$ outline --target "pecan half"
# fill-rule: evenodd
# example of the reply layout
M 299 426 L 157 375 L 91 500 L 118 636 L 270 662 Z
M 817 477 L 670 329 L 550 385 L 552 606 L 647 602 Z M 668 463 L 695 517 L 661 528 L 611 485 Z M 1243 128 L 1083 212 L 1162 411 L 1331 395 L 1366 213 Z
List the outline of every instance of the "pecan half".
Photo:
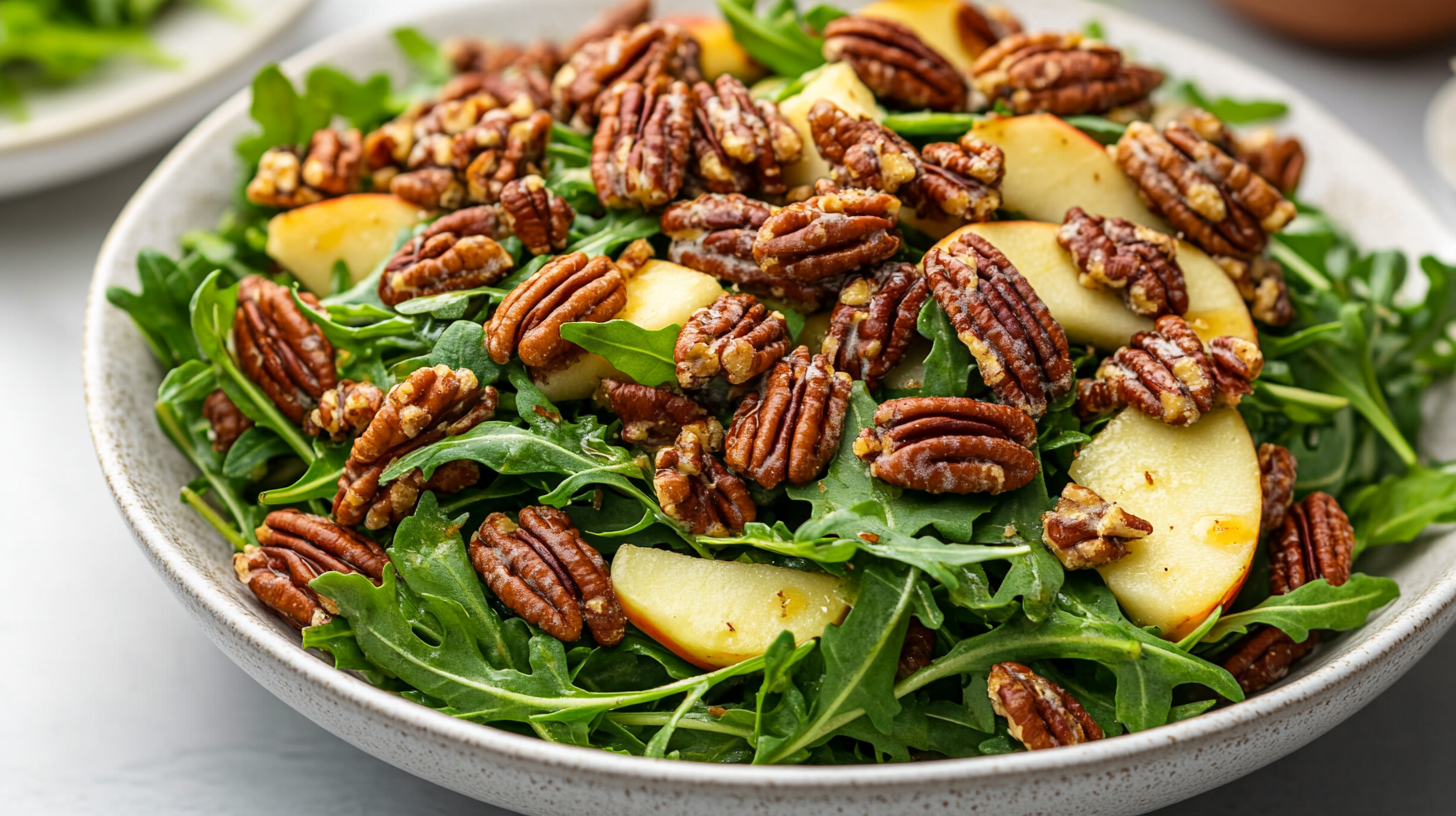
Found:
M 1036 438 L 1035 422 L 1022 412 L 1011 407 L 955 397 L 911 397 L 886 401 L 876 409 L 873 427 L 864 429 L 854 443 L 855 456 L 870 463 L 870 472 L 875 477 L 898 486 L 934 493 L 1002 493 L 1026 485 L 1040 469 L 1030 449 Z
M 1231 648 L 1231 656 L 1224 660 L 1223 666 L 1236 680 L 1245 693 L 1249 693 L 1265 688 L 1286 676 L 1293 664 L 1312 650 L 1319 640 L 1319 631 L 1311 631 L 1304 642 L 1296 643 L 1280 629 L 1273 627 L 1258 628 L 1241 638 Z
M 1242 135 L 1233 133 L 1215 116 L 1199 108 L 1191 108 L 1177 118 L 1193 129 L 1203 138 L 1249 166 L 1252 170 L 1286 195 L 1292 194 L 1297 187 L 1306 160 L 1300 141 L 1292 136 L 1282 136 L 1267 128 L 1260 128 Z
M 686 83 L 675 82 L 659 91 L 636 83 L 621 83 L 612 87 L 603 97 L 600 122 L 592 143 L 591 174 L 600 201 L 607 208 L 638 207 L 652 209 L 664 206 L 677 196 L 683 185 L 691 146 L 695 103 Z
M 580 638 L 584 621 L 598 645 L 611 647 L 620 642 L 625 634 L 626 616 L 617 600 L 606 561 L 581 535 L 565 512 L 548 506 L 522 508 L 516 523 L 499 511 L 489 515 L 471 539 L 468 549 L 472 563 L 496 597 L 514 612 L 560 641 L 573 642 Z
M 1067 483 L 1055 507 L 1042 515 L 1043 540 L 1066 569 L 1075 570 L 1104 565 L 1120 558 L 1127 553 L 1125 545 L 1129 539 L 1143 538 L 1151 534 L 1153 529 L 1150 523 L 1106 501 L 1094 491 L 1073 483 Z
M 337 386 L 325 392 L 303 423 L 303 431 L 313 436 L 326 436 L 332 441 L 342 441 L 362 433 L 368 426 L 382 405 L 385 397 L 384 392 L 371 382 L 357 382 L 345 379 L 339 382 Z
M 456 38 L 442 42 L 441 51 L 458 74 L 441 90 L 440 97 L 447 99 L 460 98 L 481 91 L 508 103 L 524 97 L 533 108 L 548 108 L 551 102 L 551 82 L 560 64 L 554 48 L 549 43 L 537 42 L 526 46 L 492 43 L 473 38 Z
M 1124 62 L 1120 51 L 1098 41 L 1085 40 L 1079 33 L 1013 33 L 982 52 L 972 66 L 974 87 L 990 100 L 1003 99 L 1015 113 L 1049 112 L 1060 116 L 1104 113 L 1116 108 L 1140 102 L 1162 83 L 1165 75 L 1154 69 Z
M 547 188 L 543 179 L 536 174 L 509 182 L 502 188 L 501 207 L 504 218 L 512 233 L 519 238 L 532 255 L 543 255 L 564 250 L 568 240 L 568 233 L 576 214 L 571 205 Z
M 830 62 L 846 61 L 875 96 L 895 107 L 913 110 L 961 111 L 967 109 L 968 89 L 959 72 L 944 56 L 928 45 L 909 27 L 895 21 L 866 17 L 848 16 L 833 20 L 824 29 L 823 56 Z
M 494 361 L 503 365 L 518 351 L 525 365 L 542 370 L 561 370 L 585 353 L 580 347 L 561 338 L 559 331 L 561 324 L 578 321 L 605 322 L 620 312 L 626 302 L 625 280 L 613 262 L 604 256 L 589 259 L 581 252 L 555 258 L 513 289 L 491 316 L 485 327 L 487 350 Z
M 753 253 L 761 268 L 769 275 L 804 281 L 819 281 L 887 260 L 899 250 L 902 240 L 895 229 L 900 201 L 890 194 L 849 189 L 831 191 L 785 207 L 771 214 L 759 231 L 753 246 Z
M 743 384 L 773 367 L 792 347 L 787 324 L 782 314 L 770 311 L 751 294 L 723 294 L 713 303 L 694 312 L 680 331 L 674 350 L 677 379 L 683 389 L 701 388 L 721 372 L 731 384 Z
M 583 45 L 557 73 L 552 83 L 553 113 L 557 119 L 581 130 L 596 126 L 608 90 L 622 83 L 638 83 L 651 93 L 664 92 L 675 80 L 692 84 L 702 80 L 697 42 L 681 28 L 673 24 L 658 21 L 640 24 L 629 31 L 620 31 L 607 37 Z
M 506 108 L 493 107 L 494 97 L 483 94 L 462 101 L 441 103 L 414 126 L 415 141 L 405 162 L 405 171 L 393 176 L 388 185 L 391 192 L 423 207 L 435 209 L 453 209 L 468 203 L 493 203 L 499 200 L 504 185 L 517 178 L 544 172 L 545 149 L 550 137 L 551 117 L 545 111 L 531 110 L 529 105 Z M 447 112 L 460 106 L 460 122 L 453 122 Z M 467 121 L 469 126 L 454 130 Z
M 1077 411 L 1087 419 L 1131 404 L 1147 415 L 1171 425 L 1190 425 L 1219 404 L 1237 405 L 1243 396 L 1253 392 L 1250 384 L 1262 371 L 1263 357 L 1256 344 L 1228 335 L 1213 338 L 1206 353 L 1202 342 L 1181 316 L 1167 315 L 1156 320 L 1153 330 L 1134 335 L 1130 343 L 1103 360 L 1094 379 L 1084 379 L 1078 384 Z
M 683 427 L 693 422 L 707 418 L 708 411 L 693 399 L 662 388 L 646 386 L 613 378 L 604 378 L 597 392 L 597 400 L 622 419 L 621 437 L 624 441 L 654 450 L 673 443 Z
M 1287 448 L 1269 443 L 1259 445 L 1257 454 L 1261 472 L 1262 511 L 1261 516 L 1261 532 L 1268 534 L 1281 529 L 1292 504 L 1297 468 L 1297 463 L 1293 455 Z
M 980 6 L 967 2 L 962 2 L 957 6 L 956 19 L 957 33 L 967 53 L 973 55 L 978 55 L 991 45 L 1008 36 L 1022 32 L 1022 26 L 1019 20 L 1005 7 L 995 4 Z
M 209 423 L 209 433 L 212 449 L 219 454 L 225 454 L 242 434 L 254 424 L 227 396 L 220 388 L 210 393 L 203 403 L 202 413 Z
M 1279 230 L 1295 216 L 1295 208 L 1273 186 L 1186 125 L 1176 121 L 1167 125 L 1161 135 L 1147 122 L 1132 122 L 1117 143 L 1115 154 L 1117 162 L 1139 187 L 1139 194 L 1151 210 L 1167 219 L 1169 223 L 1208 253 L 1250 259 L 1259 255 L 1267 244 L 1268 234 Z
M 900 362 L 910 345 L 918 335 L 916 328 L 920 310 L 930 293 L 924 278 L 916 267 L 908 263 L 887 262 L 871 277 L 855 278 L 846 284 L 831 315 L 829 330 L 824 340 L 822 351 L 836 370 L 846 372 L 853 378 L 864 380 L 868 388 L 875 389 L 883 377 Z
M 745 524 L 755 519 L 757 509 L 744 482 L 729 470 L 711 453 L 722 441 L 722 429 L 715 418 L 689 423 L 679 433 L 674 445 L 658 451 L 655 457 L 654 486 L 660 506 L 666 515 L 683 524 L 692 534 L 719 537 L 742 531 Z
M 232 335 L 239 366 L 248 378 L 259 385 L 285 416 L 294 423 L 301 423 L 306 413 L 324 392 L 335 385 L 334 349 L 319 327 L 304 316 L 293 300 L 291 290 L 257 275 L 250 275 L 239 283 Z M 311 293 L 299 292 L 299 298 L 310 307 L 318 308 L 318 301 Z
M 1026 666 L 1012 661 L 993 665 L 988 676 L 988 692 L 994 711 L 1007 720 L 1009 734 L 1032 751 L 1085 743 L 1102 739 L 1104 735 L 1100 727 L 1073 696 L 1054 683 L 1036 674 Z
M 667 255 L 671 261 L 736 284 L 742 291 L 783 301 L 801 312 L 817 312 L 838 294 L 841 281 L 833 278 L 822 281 L 806 282 L 768 275 L 759 266 L 753 255 L 753 245 L 759 229 L 775 209 L 767 203 L 736 193 L 723 195 L 709 193 L 692 200 L 674 203 L 665 210 L 661 220 L 662 231 L 672 239 Z
M 306 514 L 294 509 L 270 512 L 255 533 L 261 546 L 250 546 L 233 558 L 235 573 L 262 602 L 296 629 L 327 623 L 339 611 L 331 600 L 318 594 L 307 584 L 324 572 L 363 573 L 378 585 L 389 560 L 383 549 L 373 541 L 324 517 Z
M 391 307 L 415 298 L 491 285 L 505 276 L 514 265 L 513 259 L 495 239 L 502 234 L 494 208 L 478 206 L 458 211 L 439 219 L 424 232 L 409 242 L 392 257 L 381 274 L 378 291 L 381 301 Z
M 354 441 L 333 501 L 332 513 L 335 520 L 350 527 L 362 522 L 369 529 L 379 529 L 399 522 L 413 511 L 419 493 L 425 489 L 449 494 L 474 484 L 479 478 L 478 467 L 471 461 L 456 461 L 440 466 L 428 480 L 418 468 L 391 482 L 381 483 L 381 475 L 394 461 L 412 451 L 450 436 L 458 435 L 493 416 L 498 394 L 492 386 L 481 388 L 473 372 L 465 368 L 453 370 L 443 364 L 413 371 L 408 378 L 392 387 L 365 430 Z
M 786 358 L 778 361 L 767 375 L 759 391 L 750 392 L 738 405 L 727 432 L 724 457 L 728 467 L 770 491 L 786 480 L 792 485 L 805 485 L 823 474 L 838 449 L 852 381 L 846 373 L 836 372 L 824 354 L 811 355 L 807 347 L 799 346 Z
M 1117 292 L 1130 310 L 1139 315 L 1157 317 L 1168 314 L 1183 315 L 1188 309 L 1187 286 L 1177 259 L 1177 244 L 1171 237 L 1120 218 L 1105 218 L 1087 213 L 1078 206 L 1067 210 L 1064 222 L 1057 235 L 1057 242 L 1069 252 L 1081 274 L 1078 281 L 1089 289 L 1105 289 Z
M 769 195 L 783 194 L 782 166 L 798 161 L 802 154 L 803 144 L 798 132 L 781 115 L 776 104 L 769 100 L 753 101 L 745 84 L 730 74 L 722 74 L 713 83 L 699 82 L 692 89 L 698 103 L 695 110 L 697 125 L 693 133 L 694 173 L 709 191 L 721 193 L 757 191 Z
M 966 223 L 984 222 L 991 219 L 1002 202 L 1000 186 L 1004 173 L 1004 155 L 998 146 L 980 140 L 968 132 L 956 143 L 943 142 L 926 145 L 921 152 L 920 172 L 916 179 L 901 191 L 905 201 L 913 206 L 921 217 L 935 219 L 948 217 Z
M 1035 420 L 1046 413 L 1047 405 L 1072 391 L 1074 374 L 1066 335 L 1035 291 L 1001 252 L 978 235 L 966 232 L 944 249 L 934 248 L 925 256 L 924 267 L 931 291 L 976 361 L 981 376 L 1000 401 L 1023 411 Z
M 270 148 L 260 159 L 257 173 L 246 187 L 245 194 L 248 200 L 256 205 L 286 209 L 294 208 L 358 190 L 362 169 L 363 147 L 360 133 L 354 129 L 341 135 L 330 127 L 314 131 L 305 155 L 301 159 L 298 150 L 288 146 Z
M 915 617 L 911 617 L 898 661 L 895 679 L 900 680 L 931 664 L 936 634 Z
M 1277 261 L 1262 256 L 1247 260 L 1225 256 L 1213 256 L 1213 260 L 1223 269 L 1234 282 L 1245 302 L 1249 304 L 1250 313 L 1257 320 L 1271 326 L 1285 326 L 1296 317 L 1282 267 Z
M 920 171 L 920 159 L 914 148 L 898 134 L 869 118 L 855 116 L 844 111 L 830 100 L 821 99 L 815 102 L 808 115 L 810 131 L 820 155 L 829 163 L 834 180 L 841 185 L 893 193 L 915 180 Z

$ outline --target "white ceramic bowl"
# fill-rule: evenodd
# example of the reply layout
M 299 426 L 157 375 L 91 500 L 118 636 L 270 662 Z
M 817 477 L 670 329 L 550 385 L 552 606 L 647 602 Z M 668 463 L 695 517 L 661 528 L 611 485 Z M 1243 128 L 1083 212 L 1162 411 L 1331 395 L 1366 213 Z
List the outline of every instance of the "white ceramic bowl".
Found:
M 193 474 L 154 424 L 151 408 L 161 373 L 125 314 L 108 306 L 102 294 L 108 284 L 136 285 L 133 257 L 143 246 L 172 250 L 185 229 L 212 224 L 225 205 L 236 171 L 230 145 L 249 129 L 246 97 L 239 94 L 199 125 L 153 173 L 118 219 L 98 260 L 87 317 L 84 369 L 89 419 L 102 468 L 143 551 L 208 635 L 249 674 L 305 716 L 375 756 L 461 793 L 531 814 L 758 813 L 799 815 L 965 811 L 1099 814 L 1144 812 L 1236 778 L 1293 751 L 1349 716 L 1391 684 L 1431 647 L 1456 617 L 1456 535 L 1378 551 L 1361 560 L 1361 569 L 1398 578 L 1404 594 L 1357 631 L 1329 640 L 1283 684 L 1246 702 L 1170 726 L 1072 748 L 950 761 L 859 767 L 743 767 L 641 759 L 556 745 L 457 720 L 381 691 L 300 649 L 298 637 L 261 608 L 232 574 L 229 546 L 177 499 L 177 491 Z M 1361 244 L 1456 256 L 1454 240 L 1389 164 L 1300 93 L 1226 55 L 1108 8 L 1071 0 L 1019 0 L 1014 9 L 1036 27 L 1078 27 L 1093 16 L 1103 21 L 1110 39 L 1219 93 L 1286 99 L 1294 109 L 1287 125 L 1302 136 L 1312 157 L 1303 193 L 1348 227 Z M 565 34 L 609 0 L 538 0 L 527 6 L 492 0 L 418 21 L 428 34 L 475 32 L 513 39 Z M 289 62 L 292 71 L 328 61 L 355 72 L 403 68 L 383 29 L 335 36 Z M 663 11 L 711 10 L 708 0 L 662 1 Z M 1426 441 L 1426 449 L 1452 456 L 1451 438 Z

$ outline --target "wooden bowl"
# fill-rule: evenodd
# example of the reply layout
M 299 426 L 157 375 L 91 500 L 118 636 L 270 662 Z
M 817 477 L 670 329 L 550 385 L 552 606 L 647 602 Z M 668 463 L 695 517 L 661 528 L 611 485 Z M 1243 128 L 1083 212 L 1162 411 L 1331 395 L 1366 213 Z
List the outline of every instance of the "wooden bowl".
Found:
M 1456 35 L 1456 0 L 1385 0 L 1381 2 L 1366 0 L 1222 0 L 1225 4 L 1260 23 L 1285 35 L 1322 46 L 1356 50 L 1387 50 L 1434 43 Z

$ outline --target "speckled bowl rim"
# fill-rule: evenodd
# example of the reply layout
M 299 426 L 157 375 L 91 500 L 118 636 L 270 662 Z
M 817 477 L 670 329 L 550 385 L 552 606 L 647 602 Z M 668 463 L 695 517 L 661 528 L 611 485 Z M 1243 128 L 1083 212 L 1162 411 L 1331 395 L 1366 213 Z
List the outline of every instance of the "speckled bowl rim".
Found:
M 1330 692 L 1375 665 L 1434 622 L 1450 625 L 1448 611 L 1456 597 L 1456 557 L 1393 619 L 1367 623 L 1347 653 L 1250 700 L 1174 724 L 1060 750 L 904 764 L 840 766 L 743 766 L 647 759 L 552 743 L 460 720 L 376 688 L 350 673 L 340 671 L 301 648 L 299 642 L 255 616 L 236 614 L 237 600 L 218 590 L 214 578 L 186 564 L 156 522 L 142 511 L 142 495 L 115 455 L 120 448 L 96 396 L 106 392 L 98 347 L 106 341 L 97 328 L 99 310 L 108 309 L 105 274 L 123 234 L 143 216 L 145 202 L 164 188 L 167 179 L 222 122 L 246 113 L 247 93 L 242 90 L 211 114 L 163 160 L 122 212 L 102 248 L 88 302 L 83 357 L 88 419 L 102 470 L 135 537 L 162 574 L 210 614 L 276 662 L 333 695 L 398 724 L 412 727 L 445 741 L 454 741 L 556 769 L 580 770 L 645 782 L 656 780 L 734 788 L 865 788 L 968 781 L 1011 773 L 1024 776 L 1137 758 L 1173 744 L 1200 742 L 1298 706 Z M 291 75 L 356 45 L 386 35 L 395 24 L 348 31 L 309 48 L 283 64 Z M 1376 160 L 1369 169 L 1400 189 L 1434 226 L 1440 223 L 1400 173 L 1357 136 L 1349 135 Z M 1304 94 L 1266 75 L 1271 87 L 1281 87 L 1284 98 L 1325 127 L 1344 128 Z M 1135 24 L 1148 33 L 1163 36 L 1203 58 L 1242 61 L 1138 18 Z M 1134 17 L 1106 6 L 1089 6 L 1089 11 L 1106 22 L 1127 24 Z M 1432 251 L 1456 252 L 1456 238 L 1438 227 L 1430 242 Z M 426 16 L 424 20 L 459 12 L 448 9 Z M 502 0 L 473 5 L 506 5 Z

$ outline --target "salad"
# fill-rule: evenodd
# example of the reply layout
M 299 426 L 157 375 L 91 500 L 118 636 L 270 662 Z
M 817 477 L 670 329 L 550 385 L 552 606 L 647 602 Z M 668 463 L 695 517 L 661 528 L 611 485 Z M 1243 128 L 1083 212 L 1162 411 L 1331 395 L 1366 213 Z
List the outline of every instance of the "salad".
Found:
M 185 234 L 180 254 L 140 253 L 140 292 L 112 289 L 167 372 L 155 405 L 160 426 L 199 472 L 180 494 L 232 547 L 240 587 L 339 667 L 426 707 L 524 735 L 637 756 L 718 762 L 840 764 L 966 757 L 1080 744 L 1194 717 L 1275 683 L 1328 634 L 1355 628 L 1399 594 L 1395 581 L 1357 571 L 1359 555 L 1456 518 L 1456 468 L 1418 455 L 1422 395 L 1455 369 L 1456 268 L 1355 247 L 1334 222 L 1295 196 L 1306 155 L 1296 138 L 1243 126 L 1283 114 L 1281 103 L 1215 98 L 1106 44 L 1095 20 L 1080 32 L 1036 32 L 1006 10 L 950 0 L 880 0 L 857 10 L 720 0 L 722 17 L 654 17 L 643 1 L 614 8 L 565 43 L 432 42 L 410 28 L 395 33 L 416 74 L 408 86 L 318 66 L 297 85 L 271 66 L 253 82 L 255 133 L 241 140 L 237 202 L 216 228 Z

